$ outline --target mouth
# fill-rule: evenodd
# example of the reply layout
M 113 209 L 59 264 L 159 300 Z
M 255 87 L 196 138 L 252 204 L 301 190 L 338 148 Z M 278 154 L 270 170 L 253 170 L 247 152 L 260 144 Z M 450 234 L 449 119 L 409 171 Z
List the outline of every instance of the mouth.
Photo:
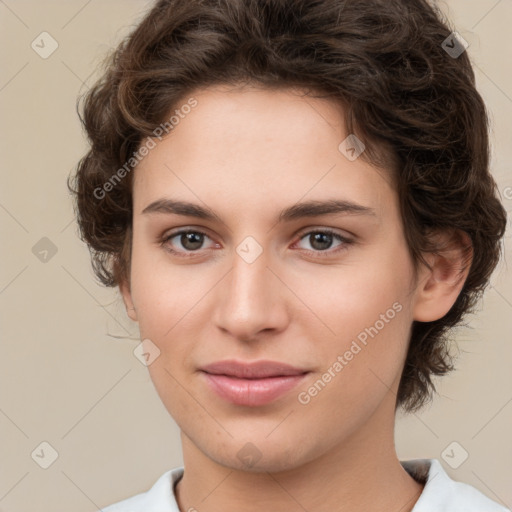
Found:
M 264 405 L 269 403 L 288 392 L 299 384 L 309 372 L 308 370 L 297 368 L 285 363 L 270 361 L 259 361 L 251 363 L 243 363 L 231 360 L 218 362 L 205 366 L 200 369 L 210 389 L 223 399 L 237 405 L 253 407 Z

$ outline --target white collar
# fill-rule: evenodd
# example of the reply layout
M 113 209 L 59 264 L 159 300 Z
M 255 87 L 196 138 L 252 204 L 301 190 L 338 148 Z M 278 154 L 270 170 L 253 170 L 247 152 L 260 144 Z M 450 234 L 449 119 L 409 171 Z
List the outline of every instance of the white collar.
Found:
M 472 486 L 451 479 L 437 459 L 416 459 L 399 462 L 412 477 L 425 484 L 423 491 L 411 512 L 511 512 L 510 510 L 490 499 Z M 178 467 L 163 473 L 149 491 L 102 509 L 106 512 L 180 512 L 174 494 L 174 486 L 182 477 L 184 473 L 184 467 Z

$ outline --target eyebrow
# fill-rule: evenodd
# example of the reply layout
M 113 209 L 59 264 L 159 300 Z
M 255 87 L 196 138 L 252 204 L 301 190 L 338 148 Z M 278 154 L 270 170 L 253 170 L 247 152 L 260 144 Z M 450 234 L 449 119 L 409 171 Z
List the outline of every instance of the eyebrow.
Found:
M 324 201 L 314 200 L 295 204 L 282 210 L 279 215 L 278 222 L 286 222 L 302 218 L 336 214 L 363 215 L 377 216 L 374 209 L 363 205 L 346 200 L 332 199 Z M 195 217 L 206 220 L 223 222 L 218 215 L 209 208 L 188 202 L 169 199 L 158 199 L 144 208 L 142 214 L 158 213 L 169 214 L 174 214 Z

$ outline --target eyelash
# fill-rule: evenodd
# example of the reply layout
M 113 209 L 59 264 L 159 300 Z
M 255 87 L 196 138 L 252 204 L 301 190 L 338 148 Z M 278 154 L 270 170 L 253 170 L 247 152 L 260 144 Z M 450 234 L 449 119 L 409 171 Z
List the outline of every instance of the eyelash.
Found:
M 299 242 L 307 236 L 320 233 L 321 234 L 329 234 L 343 243 L 334 250 L 327 249 L 323 251 L 317 250 L 305 250 L 316 255 L 319 255 L 314 257 L 328 257 L 344 251 L 348 249 L 348 246 L 355 242 L 328 228 L 322 228 L 305 232 L 300 235 Z M 184 258 L 196 257 L 200 250 L 183 252 L 175 250 L 169 247 L 168 242 L 173 238 L 179 235 L 192 233 L 201 235 L 210 238 L 207 233 L 197 229 L 184 229 L 164 235 L 159 241 L 160 245 L 166 250 L 172 254 Z

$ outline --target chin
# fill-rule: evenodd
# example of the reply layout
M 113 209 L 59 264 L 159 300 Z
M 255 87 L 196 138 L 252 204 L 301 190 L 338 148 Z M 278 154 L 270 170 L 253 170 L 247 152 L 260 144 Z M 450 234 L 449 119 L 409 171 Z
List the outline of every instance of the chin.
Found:
M 255 437 L 252 441 L 248 440 L 241 441 L 237 440 L 232 440 L 222 448 L 211 446 L 212 450 L 203 450 L 214 462 L 231 470 L 253 473 L 277 473 L 293 470 L 316 458 L 319 450 L 312 446 L 305 453 L 303 444 L 293 442 L 292 437 L 288 436 L 289 446 L 285 446 L 282 439 L 276 438 L 272 443 L 262 435 L 261 439 Z
M 277 473 L 290 471 L 301 466 L 304 462 L 295 457 L 292 460 L 289 455 L 284 453 L 274 453 L 269 457 L 265 457 L 263 454 L 259 460 L 255 460 L 253 464 L 240 460 L 237 454 L 230 458 L 223 454 L 220 459 L 215 459 L 215 462 L 231 470 L 242 471 L 255 474 L 262 473 Z

